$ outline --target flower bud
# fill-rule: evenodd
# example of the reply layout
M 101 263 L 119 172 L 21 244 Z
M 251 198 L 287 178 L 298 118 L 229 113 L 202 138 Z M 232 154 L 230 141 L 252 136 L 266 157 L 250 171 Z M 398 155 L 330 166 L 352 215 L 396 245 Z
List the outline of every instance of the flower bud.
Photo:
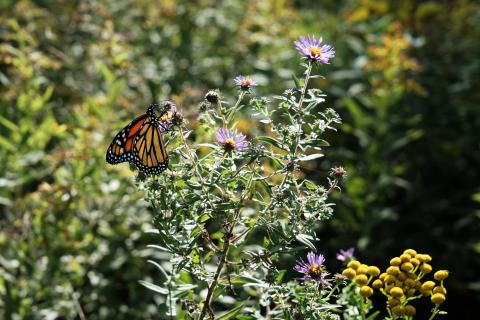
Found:
M 412 317 L 416 314 L 416 310 L 414 306 L 410 305 L 406 305 L 405 308 L 405 315 L 410 316 L 408 317 Z
M 400 298 L 404 295 L 403 290 L 399 287 L 393 287 L 390 291 L 390 295 L 396 298 Z
M 396 266 L 391 266 L 386 269 L 388 270 L 386 270 L 389 275 L 395 276 L 399 274 L 399 272 L 400 272 L 398 267 Z
M 392 308 L 392 312 L 397 316 L 403 316 L 405 313 L 405 307 L 401 305 L 398 305 Z
M 215 90 L 209 90 L 205 95 L 205 99 L 209 102 L 213 104 L 217 104 L 219 100 L 219 96 L 217 91 Z
M 350 261 L 347 265 L 347 267 L 351 268 L 355 270 L 361 265 L 359 261 L 355 260 Z
M 412 257 L 416 256 L 417 252 L 415 250 L 411 249 L 406 249 L 404 252 L 404 254 L 408 254 L 412 256 Z
M 449 272 L 446 270 L 440 270 L 436 272 L 435 272 L 434 276 L 435 280 L 439 281 L 444 280 L 448 278 Z
M 378 267 L 374 266 L 369 266 L 367 271 L 369 275 L 374 276 L 378 276 L 380 273 L 380 269 Z
M 343 270 L 342 275 L 348 278 L 349 279 L 351 279 L 355 278 L 356 274 L 355 270 L 351 268 L 345 268 L 347 269 Z
M 393 266 L 399 266 L 402 262 L 402 261 L 399 257 L 395 257 L 390 260 L 390 265 Z
M 395 283 L 397 279 L 397 278 L 391 275 L 387 275 L 384 280 L 387 283 Z
M 433 289 L 433 293 L 440 293 L 444 295 L 446 295 L 447 291 L 446 291 L 445 287 L 437 286 Z
M 436 293 L 432 295 L 431 299 L 432 303 L 436 304 L 437 305 L 441 304 L 446 300 L 445 295 L 444 295 L 440 293 Z
M 401 265 L 401 269 L 407 272 L 409 272 L 413 270 L 414 268 L 413 264 L 409 262 L 406 262 Z
M 358 275 L 359 274 L 368 274 L 368 267 L 366 265 L 362 265 L 358 267 L 356 271 Z
M 410 256 L 412 255 L 406 254 L 405 253 L 401 255 L 400 258 L 402 262 L 409 262 L 412 257 Z
M 355 280 L 357 284 L 363 286 L 367 284 L 368 282 L 368 277 L 364 274 L 360 274 L 356 276 Z
M 424 273 L 430 273 L 432 270 L 432 266 L 427 263 L 423 263 L 420 267 L 420 270 Z
M 360 292 L 361 295 L 368 298 L 369 297 L 373 295 L 373 289 L 370 287 L 365 285 L 361 287 Z
M 400 272 L 397 277 L 400 281 L 405 281 L 408 277 L 406 273 L 401 271 Z
M 401 302 L 400 300 L 395 298 L 391 298 L 390 300 L 389 298 L 387 305 L 388 303 L 389 308 L 390 306 L 391 308 L 396 306 L 400 304 Z
M 411 263 L 415 266 L 417 266 L 421 263 L 417 258 L 413 258 L 410 260 L 410 264 Z
M 372 286 L 374 289 L 378 289 L 382 287 L 383 287 L 383 282 L 379 279 L 377 279 L 373 281 Z
M 422 284 L 421 289 L 424 291 L 430 291 L 435 287 L 435 283 L 432 281 L 427 281 Z

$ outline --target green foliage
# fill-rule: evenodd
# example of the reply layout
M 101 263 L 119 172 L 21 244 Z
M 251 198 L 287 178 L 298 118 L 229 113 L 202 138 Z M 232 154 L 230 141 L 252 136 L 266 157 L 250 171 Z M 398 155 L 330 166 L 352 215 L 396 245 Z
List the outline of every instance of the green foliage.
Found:
M 230 311 L 218 317 L 228 318 L 247 308 L 250 318 L 259 320 L 262 307 L 267 307 L 268 317 L 297 318 L 299 314 L 309 313 L 308 319 L 329 319 L 333 317 L 328 310 L 335 308 L 328 300 L 337 287 L 319 289 L 323 284 L 302 286 L 277 280 L 274 287 L 271 281 L 282 274 L 276 267 L 282 254 L 293 254 L 305 246 L 316 252 L 316 235 L 314 230 L 318 223 L 331 217 L 332 210 L 327 198 L 343 175 L 332 175 L 328 189 L 309 181 L 299 170 L 304 163 L 322 157 L 321 148 L 325 143 L 321 138 L 327 129 L 333 130 L 341 121 L 334 109 L 321 109 L 325 96 L 317 89 L 306 89 L 312 77 L 312 69 L 316 70 L 317 64 L 310 61 L 304 65 L 305 70 L 303 84 L 298 90 L 290 89 L 280 96 L 275 96 L 273 102 L 265 98 L 249 99 L 250 90 L 240 88 L 236 103 L 229 104 L 223 100 L 216 103 L 203 102 L 197 130 L 205 133 L 203 140 L 188 141 L 191 131 L 183 124 L 167 133 L 172 161 L 169 170 L 158 176 L 139 179 L 139 187 L 143 190 L 155 213 L 154 223 L 160 246 L 155 246 L 160 252 L 169 252 L 170 258 L 160 270 L 171 270 L 163 287 L 142 281 L 143 286 L 163 295 L 169 311 L 165 316 L 177 316 L 178 287 L 182 288 L 188 298 L 182 301 L 190 306 L 184 317 L 203 319 L 213 316 L 212 302 L 218 297 L 221 301 L 249 300 L 241 305 L 223 307 Z M 248 150 L 237 149 L 241 143 L 235 136 L 230 147 L 219 137 L 221 129 L 236 132 L 234 121 L 240 121 L 239 110 L 254 114 L 257 124 L 267 123 L 272 135 L 252 139 Z M 192 278 L 187 284 L 181 275 L 184 271 Z M 201 290 L 207 290 L 207 295 L 203 303 L 200 295 Z M 216 145 L 209 139 L 216 132 Z M 275 163 L 277 168 L 270 167 L 270 163 Z M 257 234 L 264 234 L 262 240 Z

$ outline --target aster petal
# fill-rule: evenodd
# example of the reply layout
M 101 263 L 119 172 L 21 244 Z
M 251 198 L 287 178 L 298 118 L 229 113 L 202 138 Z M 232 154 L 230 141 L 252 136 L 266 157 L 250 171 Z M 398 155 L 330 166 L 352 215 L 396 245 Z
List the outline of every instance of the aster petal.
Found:
M 227 136 L 227 130 L 223 128 L 221 128 L 217 131 L 216 135 L 216 139 L 219 144 L 225 143 L 225 141 L 228 137 Z
M 309 265 L 305 263 L 302 259 L 298 259 L 300 260 L 297 260 L 297 264 L 294 266 L 294 270 L 301 273 L 306 273 L 308 271 L 309 267 Z
M 315 264 L 316 262 L 316 256 L 314 252 L 310 252 L 307 254 L 307 258 L 310 265 Z

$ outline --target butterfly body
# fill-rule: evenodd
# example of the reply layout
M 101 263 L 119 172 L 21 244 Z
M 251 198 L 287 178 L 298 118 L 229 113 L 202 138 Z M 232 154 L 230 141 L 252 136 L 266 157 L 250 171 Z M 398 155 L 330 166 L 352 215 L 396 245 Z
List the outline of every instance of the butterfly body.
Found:
M 163 136 L 165 129 L 161 122 L 160 118 L 156 116 L 154 109 L 158 105 L 152 104 L 144 115 L 139 116 L 131 122 L 116 135 L 109 147 L 106 154 L 106 161 L 111 164 L 116 164 L 124 162 L 128 162 L 132 163 L 141 171 L 147 174 L 159 174 L 167 168 L 168 164 L 168 157 L 164 143 Z

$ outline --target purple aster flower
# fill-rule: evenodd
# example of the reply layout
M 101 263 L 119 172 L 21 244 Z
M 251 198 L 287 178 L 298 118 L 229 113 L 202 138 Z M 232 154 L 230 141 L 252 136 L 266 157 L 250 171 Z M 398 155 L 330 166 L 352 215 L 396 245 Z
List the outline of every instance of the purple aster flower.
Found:
M 304 57 L 314 62 L 318 62 L 319 61 L 324 64 L 329 64 L 329 59 L 331 59 L 335 56 L 335 52 L 332 46 L 325 44 L 321 45 L 323 40 L 321 37 L 317 40 L 314 36 L 300 36 L 298 40 L 294 41 L 294 44 L 299 53 Z
M 229 130 L 222 128 L 217 131 L 216 136 L 217 143 L 223 147 L 225 151 L 229 152 L 234 150 L 237 151 L 246 151 L 248 148 L 248 141 L 246 140 L 246 136 L 241 133 L 237 133 L 237 131 Z
M 300 273 L 304 273 L 304 280 L 309 281 L 307 280 L 315 281 L 322 285 L 331 286 L 325 278 L 329 274 L 326 270 L 323 264 L 325 260 L 324 255 L 317 255 L 313 252 L 309 252 L 307 255 L 307 263 L 301 259 L 297 260 L 297 264 L 295 265 L 294 270 Z
M 337 255 L 337 260 L 342 261 L 348 261 L 352 259 L 354 254 L 354 248 L 350 248 L 346 250 L 342 250 L 342 248 L 339 253 Z
M 245 91 L 257 86 L 258 85 L 256 81 L 249 76 L 246 76 L 240 75 L 234 78 L 235 85 L 236 84 L 241 90 L 245 90 Z

